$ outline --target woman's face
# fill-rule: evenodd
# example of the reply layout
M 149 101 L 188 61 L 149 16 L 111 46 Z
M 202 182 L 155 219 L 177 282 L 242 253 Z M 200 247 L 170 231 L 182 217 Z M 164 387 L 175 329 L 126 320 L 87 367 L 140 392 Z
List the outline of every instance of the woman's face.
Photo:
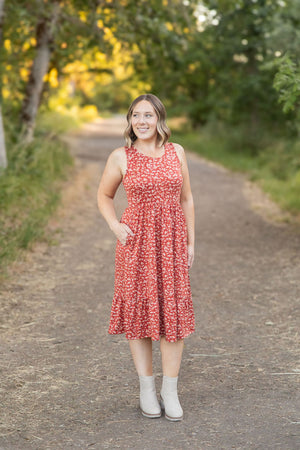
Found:
M 157 126 L 158 118 L 154 109 L 151 103 L 145 100 L 142 100 L 134 107 L 131 118 L 131 122 L 132 128 L 134 132 L 138 139 L 144 140 L 148 140 L 154 137 L 156 137 L 157 133 Z

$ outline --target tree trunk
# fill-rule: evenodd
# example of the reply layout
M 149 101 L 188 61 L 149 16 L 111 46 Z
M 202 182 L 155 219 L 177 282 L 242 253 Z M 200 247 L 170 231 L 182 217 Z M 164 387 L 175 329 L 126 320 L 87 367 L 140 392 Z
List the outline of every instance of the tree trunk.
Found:
M 0 82 L 0 167 L 5 168 L 7 167 L 7 160 L 6 153 L 5 140 L 3 124 L 2 115 L 2 72 L 1 70 L 0 77 L 1 77 Z M 0 0 L 0 50 L 1 52 L 2 44 L 2 32 L 3 28 L 4 10 L 4 6 L 5 0 Z
M 52 49 L 53 38 L 54 38 L 56 24 L 58 19 L 60 6 L 58 2 L 54 2 L 52 13 L 50 17 L 45 16 L 40 19 L 37 25 L 36 32 L 36 38 L 37 42 L 35 58 L 33 62 L 29 79 L 27 86 L 21 114 L 21 118 L 23 126 L 23 137 L 26 142 L 32 142 L 37 112 L 39 107 L 41 94 L 43 89 L 44 77 L 48 71 Z

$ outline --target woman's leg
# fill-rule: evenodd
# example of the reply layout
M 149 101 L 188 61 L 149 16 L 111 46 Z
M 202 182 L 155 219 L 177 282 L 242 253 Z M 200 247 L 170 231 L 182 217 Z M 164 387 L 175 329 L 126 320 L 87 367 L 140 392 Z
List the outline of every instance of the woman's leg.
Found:
M 151 338 L 145 338 L 143 339 L 129 340 L 130 349 L 132 354 L 133 359 L 138 375 L 147 376 L 153 376 L 152 361 L 152 342 Z
M 182 355 L 184 344 L 184 340 L 182 339 L 175 342 L 168 342 L 165 337 L 161 337 L 160 344 L 162 359 L 162 363 L 163 375 L 170 377 L 176 377 L 178 376 L 181 363 Z
M 178 376 L 180 368 L 184 343 L 183 339 L 173 343 L 167 342 L 163 336 L 161 340 L 162 368 L 163 366 L 163 380 L 161 392 L 162 407 L 165 411 L 165 416 L 168 420 L 175 421 L 183 420 L 183 412 L 178 398 L 177 387 Z
M 129 343 L 133 359 L 139 377 L 140 387 L 140 406 L 143 415 L 149 418 L 157 418 L 161 416 L 161 409 L 157 399 L 155 384 L 155 380 L 152 369 L 152 342 L 151 338 L 144 338 L 146 339 L 129 340 Z

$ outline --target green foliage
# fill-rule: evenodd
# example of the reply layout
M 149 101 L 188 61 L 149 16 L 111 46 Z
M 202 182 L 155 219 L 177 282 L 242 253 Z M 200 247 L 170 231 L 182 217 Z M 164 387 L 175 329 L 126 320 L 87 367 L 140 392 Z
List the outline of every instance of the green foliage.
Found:
M 220 120 L 235 124 L 248 123 L 250 134 L 256 133 L 258 129 L 264 126 L 285 126 L 286 119 L 277 103 L 276 93 L 272 87 L 274 72 L 271 68 L 267 71 L 262 69 L 262 64 L 269 60 L 273 60 L 274 56 L 269 50 L 268 34 L 272 31 L 274 18 L 281 8 L 277 2 L 264 1 L 254 2 L 245 0 L 237 2 L 207 2 L 208 6 L 215 5 L 215 16 L 216 22 L 206 26 L 198 39 L 203 41 L 202 47 L 210 56 L 210 63 L 205 66 L 208 70 L 205 75 L 209 82 L 199 86 L 200 98 L 207 97 L 208 109 L 201 121 L 209 119 L 212 113 Z M 193 89 L 192 95 L 195 99 L 195 93 Z M 201 60 L 201 54 L 196 58 Z
M 254 157 L 251 149 L 243 139 L 244 134 L 244 130 L 238 130 L 237 127 L 231 128 L 229 126 L 225 127 L 217 123 L 211 123 L 200 129 L 202 130 L 185 132 L 178 130 L 172 133 L 172 140 L 181 143 L 185 148 L 196 152 L 202 156 L 217 163 L 219 163 L 231 170 L 247 173 L 251 179 L 256 181 L 281 207 L 291 212 L 296 214 L 300 212 L 300 143 L 296 140 L 286 140 L 285 137 L 274 139 L 268 134 L 263 137 L 261 150 L 258 152 L 258 156 Z
M 0 268 L 4 269 L 8 263 L 15 259 L 21 250 L 29 247 L 35 241 L 44 237 L 44 228 L 49 218 L 58 204 L 60 196 L 60 185 L 58 181 L 66 178 L 68 172 L 66 168 L 72 166 L 72 160 L 65 145 L 54 135 L 51 139 L 42 134 L 29 145 L 25 146 L 20 143 L 14 144 L 15 136 L 7 135 L 9 165 L 5 172 L 0 176 L 0 208 L 1 212 L 0 221 Z
M 295 214 L 299 214 L 300 208 L 300 170 L 298 173 L 290 177 L 290 179 L 286 181 L 283 181 L 276 178 L 270 177 L 259 178 L 259 183 L 265 191 L 269 193 L 273 200 L 279 204 L 283 208 Z
M 55 136 L 71 130 L 76 129 L 85 122 L 89 122 L 98 117 L 98 112 L 96 107 L 92 105 L 89 105 L 85 107 L 81 107 L 77 104 L 69 105 L 63 105 L 59 104 L 55 108 L 56 102 L 54 97 L 50 108 L 43 107 L 38 118 L 36 136 L 51 135 Z
M 259 155 L 258 161 L 261 166 L 268 167 L 268 170 L 272 176 L 281 181 L 289 182 L 300 170 L 300 143 L 296 140 L 282 140 L 275 141 L 271 143 L 263 149 Z
M 210 122 L 200 129 L 187 132 L 178 130 L 172 133 L 171 140 L 182 144 L 185 148 L 196 152 L 206 158 L 215 162 L 223 165 L 231 170 L 242 171 L 254 170 L 258 167 L 258 163 L 252 154 L 252 149 L 248 147 L 244 139 L 244 130 L 240 130 L 235 127 L 230 127 L 218 122 Z
M 127 111 L 128 106 L 132 101 L 130 93 L 123 85 L 123 81 L 114 80 L 107 86 L 96 85 L 93 91 L 93 102 L 101 112 L 101 116 L 105 112 L 109 111 L 113 113 L 119 113 L 122 111 Z
M 76 61 L 85 61 L 83 70 L 90 71 L 90 79 L 84 77 L 81 83 L 76 79 L 75 96 L 81 99 L 81 106 L 92 102 L 98 107 L 115 111 L 131 101 L 133 92 L 139 94 L 144 85 L 165 100 L 167 107 L 180 109 L 189 116 L 194 127 L 214 119 L 247 127 L 250 135 L 258 133 L 261 128 L 280 128 L 287 133 L 296 132 L 297 115 L 293 108 L 296 86 L 287 85 L 287 69 L 293 76 L 298 74 L 291 65 L 282 64 L 277 71 L 277 56 L 289 51 L 298 58 L 300 4 L 299 0 L 292 3 L 266 0 L 253 1 L 247 0 L 208 0 L 203 2 L 178 0 L 161 2 L 157 0 L 143 1 L 126 0 L 106 2 L 69 0 L 61 3 L 61 9 L 53 43 L 50 69 L 56 69 L 59 84 L 69 77 L 74 83 L 74 67 L 72 76 L 65 72 L 66 64 Z M 7 73 L 6 80 L 12 107 L 20 105 L 26 85 L 25 71 L 29 69 L 35 52 L 33 39 L 37 22 L 51 13 L 53 2 L 38 2 L 35 6 L 30 2 L 12 0 L 7 3 L 5 35 L 12 45 L 5 47 L 4 57 Z M 108 59 L 117 59 L 115 51 L 117 42 L 120 47 L 119 53 L 128 52 L 129 59 L 118 64 L 130 74 L 127 78 L 114 79 L 114 72 L 110 73 L 111 86 L 98 75 L 102 72 L 109 74 Z M 48 80 L 43 93 L 42 105 L 48 103 L 59 88 L 50 85 Z M 93 77 L 96 87 L 88 91 L 85 87 Z M 101 52 L 106 57 L 98 60 L 97 52 Z M 278 102 L 278 98 L 283 102 L 286 115 Z M 274 88 L 273 82 L 276 73 Z
M 300 65 L 293 61 L 291 57 L 287 54 L 278 60 L 277 64 L 278 70 L 275 76 L 274 81 L 274 88 L 278 91 L 279 95 L 279 102 L 283 104 L 283 109 L 284 113 L 288 113 L 289 111 L 294 110 L 299 107 L 300 103 Z
M 184 83 L 184 63 L 183 59 L 184 53 L 188 51 L 189 36 L 196 24 L 196 20 L 193 14 L 195 7 L 193 3 L 180 0 L 162 2 L 157 0 L 143 1 L 128 0 L 121 2 L 116 2 L 116 22 L 123 25 L 116 29 L 116 36 L 122 44 L 123 48 L 130 49 L 132 56 L 132 62 L 134 69 L 134 77 L 138 76 L 139 80 L 148 83 L 152 86 L 152 92 L 165 99 L 176 99 L 176 93 Z
M 278 95 L 272 84 L 276 69 L 273 63 L 277 55 L 290 48 L 295 48 L 295 41 L 288 41 L 281 30 L 296 38 L 297 6 L 279 1 L 262 0 L 218 1 L 213 0 L 204 2 L 190 1 L 184 12 L 182 2 L 174 2 L 171 14 L 167 15 L 162 6 L 157 16 L 153 16 L 154 2 L 137 2 L 135 8 L 136 21 L 129 39 L 141 38 L 137 41 L 138 51 L 133 52 L 135 69 L 142 78 L 150 83 L 154 92 L 165 99 L 167 107 L 181 109 L 181 113 L 189 116 L 194 127 L 216 119 L 231 124 L 241 125 L 247 129 L 250 137 L 260 132 L 262 128 L 274 129 L 274 126 L 287 134 L 295 133 L 297 118 L 293 111 L 284 114 L 278 102 Z M 149 38 L 152 31 L 155 37 Z M 290 13 L 295 10 L 295 14 Z

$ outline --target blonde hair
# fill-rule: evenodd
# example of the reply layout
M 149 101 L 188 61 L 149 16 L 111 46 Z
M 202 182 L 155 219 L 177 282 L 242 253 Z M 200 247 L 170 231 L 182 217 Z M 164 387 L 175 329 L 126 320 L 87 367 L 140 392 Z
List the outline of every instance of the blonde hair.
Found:
M 155 111 L 158 118 L 157 127 L 157 131 L 158 135 L 157 142 L 159 146 L 164 145 L 168 140 L 171 134 L 170 130 L 166 124 L 166 112 L 165 108 L 163 104 L 158 97 L 152 94 L 143 94 L 138 97 L 133 101 L 128 110 L 127 115 L 127 121 L 128 125 L 124 133 L 124 137 L 127 145 L 129 148 L 134 143 L 137 138 L 132 128 L 131 121 L 133 111 L 136 105 L 140 102 L 144 100 L 148 101 L 153 107 Z

